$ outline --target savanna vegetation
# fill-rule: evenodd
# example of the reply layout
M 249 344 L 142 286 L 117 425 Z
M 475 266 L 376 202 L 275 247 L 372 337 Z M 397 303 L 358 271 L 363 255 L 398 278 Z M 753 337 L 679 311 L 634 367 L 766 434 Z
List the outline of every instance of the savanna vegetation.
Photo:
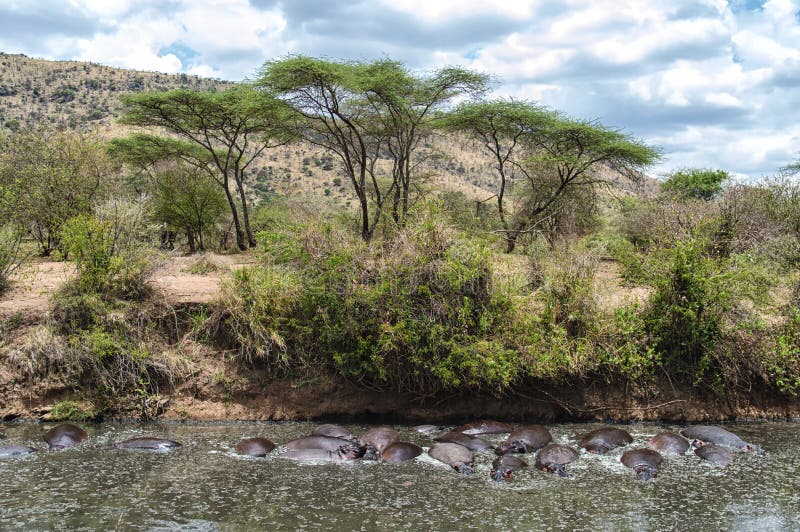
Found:
M 141 91 L 121 97 L 120 124 L 135 127 L 112 139 L 70 129 L 12 128 L 2 139 L 0 161 L 0 290 L 30 254 L 72 261 L 77 273 L 54 297 L 52 312 L 31 330 L 25 342 L 5 345 L 1 356 L 27 380 L 60 377 L 99 404 L 126 393 L 145 401 L 192 372 L 191 345 L 229 357 L 243 373 L 256 372 L 278 379 L 339 377 L 370 389 L 425 397 L 454 392 L 512 395 L 528 389 L 582 382 L 624 387 L 643 397 L 655 397 L 665 386 L 723 397 L 759 390 L 791 398 L 800 392 L 800 186 L 797 162 L 756 183 L 738 183 L 723 169 L 680 168 L 656 184 L 646 174 L 661 156 L 658 149 L 623 132 L 520 100 L 487 99 L 491 80 L 479 73 L 453 67 L 420 74 L 393 60 L 349 62 L 294 56 L 267 62 L 252 82 L 215 90 Z M 206 251 L 249 253 L 252 263 L 225 278 L 218 302 L 199 311 L 174 309 L 155 293 L 147 278 L 168 253 Z M 339 187 L 352 201 L 344 206 L 316 197 L 298 199 L 256 192 L 259 177 L 285 147 L 306 153 L 303 168 L 330 166 L 337 176 L 327 187 Z M 448 142 L 465 144 L 482 154 L 482 171 L 493 183 L 474 193 L 433 183 L 441 165 L 459 164 L 459 154 L 438 148 Z M 62 405 L 59 415 L 88 412 L 79 402 Z

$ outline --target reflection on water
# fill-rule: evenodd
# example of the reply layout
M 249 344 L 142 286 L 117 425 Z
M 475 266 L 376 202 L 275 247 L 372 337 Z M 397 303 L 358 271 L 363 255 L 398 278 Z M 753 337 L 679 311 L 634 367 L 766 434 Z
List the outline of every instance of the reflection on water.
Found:
M 476 529 L 655 530 L 684 529 L 788 530 L 800 528 L 800 489 L 797 436 L 800 423 L 752 423 L 727 426 L 744 439 L 761 445 L 766 452 L 760 455 L 736 453 L 736 462 L 728 468 L 718 468 L 691 455 L 665 459 L 657 479 L 648 483 L 638 482 L 619 461 L 622 450 L 600 457 L 581 453 L 580 459 L 569 467 L 572 478 L 552 477 L 529 467 L 504 484 L 489 481 L 491 454 L 477 454 L 477 474 L 467 478 L 425 455 L 412 462 L 397 464 L 366 462 L 308 465 L 276 458 L 280 448 L 267 458 L 238 457 L 232 447 L 242 437 L 265 436 L 280 444 L 311 431 L 312 423 L 238 424 L 173 424 L 155 425 L 109 424 L 86 427 L 91 439 L 79 449 L 1 459 L 0 530 L 12 529 L 235 530 L 247 529 L 428 530 Z M 104 444 L 144 434 L 168 437 L 185 445 L 168 455 L 100 448 Z M 10 438 L 6 441 L 46 449 L 41 437 L 48 427 L 31 424 L 8 424 L 0 428 Z M 556 441 L 576 446 L 578 435 L 602 425 L 563 424 L 550 427 Z M 641 446 L 664 426 L 634 425 L 626 427 L 635 437 L 634 446 Z M 406 438 L 428 448 L 431 439 L 396 425 Z M 357 434 L 369 427 L 348 425 Z

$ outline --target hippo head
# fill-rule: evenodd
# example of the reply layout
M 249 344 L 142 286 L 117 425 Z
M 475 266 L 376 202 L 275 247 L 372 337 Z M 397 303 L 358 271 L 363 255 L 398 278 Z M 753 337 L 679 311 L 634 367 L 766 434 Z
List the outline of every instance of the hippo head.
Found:
M 362 458 L 364 460 L 380 460 L 380 454 L 378 450 L 373 446 L 368 444 L 363 447 L 364 451 Z
M 595 454 L 606 454 L 610 449 L 610 447 L 604 443 L 593 443 L 585 446 L 585 450 L 590 453 Z
M 510 442 L 499 444 L 495 449 L 495 453 L 498 455 L 515 454 L 520 454 L 528 452 L 528 446 L 524 442 L 520 441 L 514 441 Z
M 358 459 L 365 455 L 366 447 L 355 443 L 351 443 L 340 446 L 337 452 L 342 459 Z
M 456 466 L 453 467 L 461 474 L 470 475 L 474 473 L 473 469 L 470 465 L 466 464 L 460 464 Z
M 492 469 L 490 473 L 490 478 L 494 481 L 500 481 L 510 479 L 512 476 L 512 471 L 507 468 L 502 468 L 498 469 Z
M 569 476 L 567 472 L 565 464 L 549 464 L 542 469 L 549 473 L 551 473 L 561 477 L 567 477 Z
M 652 479 L 657 476 L 657 471 L 654 467 L 647 465 L 642 464 L 634 467 L 634 472 L 637 480 L 647 481 Z

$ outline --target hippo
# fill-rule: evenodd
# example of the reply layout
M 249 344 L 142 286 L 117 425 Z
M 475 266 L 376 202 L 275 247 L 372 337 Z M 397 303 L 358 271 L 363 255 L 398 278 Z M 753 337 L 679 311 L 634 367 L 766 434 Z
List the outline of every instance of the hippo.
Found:
M 338 425 L 332 424 L 324 424 L 315 428 L 311 433 L 312 436 L 325 436 L 345 439 L 353 441 L 357 441 L 358 439 L 354 434 Z
M 677 434 L 664 432 L 666 433 L 660 433 L 651 438 L 647 443 L 649 447 L 663 454 L 676 455 L 684 455 L 690 446 L 689 442 L 683 437 Z
M 473 453 L 465 447 L 454 443 L 435 443 L 428 451 L 429 456 L 437 460 L 449 465 L 462 474 L 474 474 L 472 466 L 473 460 Z
M 535 467 L 543 471 L 556 474 L 563 477 L 567 477 L 566 465 L 574 461 L 578 458 L 578 453 L 569 447 L 563 445 L 551 443 L 542 448 L 536 456 Z
M 468 423 L 452 429 L 452 432 L 460 432 L 469 435 L 492 434 L 497 434 L 510 433 L 514 430 L 511 425 L 499 421 L 491 420 L 480 420 L 474 422 Z
M 426 434 L 438 431 L 440 427 L 436 425 L 424 424 L 422 425 L 418 425 L 410 428 L 413 431 L 419 433 Z
M 422 454 L 422 448 L 415 444 L 407 442 L 401 442 L 397 441 L 390 444 L 383 450 L 380 456 L 381 460 L 386 462 L 393 463 L 410 460 Z
M 50 450 L 55 450 L 68 448 L 76 446 L 87 440 L 88 436 L 87 432 L 79 427 L 71 424 L 59 424 L 45 433 L 44 438 L 48 445 Z
M 529 464 L 514 455 L 501 455 L 492 462 L 492 468 L 490 474 L 490 478 L 495 481 L 499 481 L 511 478 L 513 472 L 525 467 Z
M 748 452 L 760 450 L 758 446 L 744 441 L 736 435 L 720 427 L 714 426 L 691 426 L 681 430 L 680 433 L 687 438 L 694 441 L 695 445 L 700 446 L 707 443 L 718 445 L 722 445 L 736 449 Z
M 527 427 L 514 430 L 505 441 L 498 445 L 495 450 L 496 454 L 501 455 L 513 453 L 525 453 L 534 452 L 543 447 L 553 439 L 548 429 L 540 425 L 532 425 Z
M 241 439 L 235 446 L 237 453 L 244 455 L 258 457 L 264 457 L 275 448 L 275 444 L 266 438 L 260 437 Z
M 734 460 L 732 453 L 725 448 L 714 444 L 706 444 L 695 449 L 695 454 L 702 459 L 706 460 L 716 465 L 722 466 L 726 466 L 732 463 Z
M 6 457 L 23 455 L 32 453 L 37 451 L 35 448 L 25 446 L 17 445 L 0 445 L 0 457 Z
M 657 469 L 662 461 L 662 457 L 660 453 L 651 449 L 644 448 L 627 450 L 621 457 L 620 461 L 627 467 L 632 468 L 638 480 L 647 481 L 657 476 Z
M 386 447 L 400 438 L 400 434 L 395 430 L 388 427 L 377 427 L 367 431 L 362 435 L 361 440 L 367 447 L 364 457 L 366 459 L 377 459 Z
M 290 451 L 311 450 L 323 450 L 337 453 L 342 456 L 351 459 L 361 458 L 364 454 L 366 450 L 366 446 L 350 440 L 340 438 L 321 436 L 307 436 L 287 442 L 286 446 Z
M 626 431 L 621 429 L 609 427 L 605 427 L 590 432 L 582 436 L 579 442 L 579 447 L 583 448 L 588 452 L 595 454 L 604 454 L 613 449 L 632 443 L 633 439 L 631 435 Z
M 329 450 L 317 448 L 307 448 L 287 451 L 279 455 L 279 458 L 298 461 L 332 461 L 339 462 L 352 459 L 345 450 Z
M 470 436 L 460 432 L 451 431 L 435 437 L 432 439 L 436 442 L 447 443 L 453 443 L 461 445 L 472 451 L 479 451 L 492 450 L 494 447 L 487 441 L 477 437 Z
M 118 449 L 135 450 L 142 450 L 158 452 L 167 452 L 181 447 L 181 444 L 175 441 L 161 438 L 149 437 L 136 437 L 113 444 L 113 447 Z

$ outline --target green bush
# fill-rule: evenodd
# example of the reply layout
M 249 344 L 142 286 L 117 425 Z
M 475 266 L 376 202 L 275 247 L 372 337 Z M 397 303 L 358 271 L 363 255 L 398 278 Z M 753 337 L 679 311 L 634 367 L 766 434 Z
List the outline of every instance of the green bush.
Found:
M 70 400 L 65 400 L 55 404 L 49 413 L 49 419 L 53 421 L 88 421 L 97 418 L 97 413 L 92 405 L 88 405 L 83 403 Z
M 680 243 L 673 249 L 668 271 L 657 282 L 646 318 L 648 332 L 655 340 L 656 348 L 671 366 L 681 372 L 686 372 L 696 381 L 702 378 L 708 367 L 708 353 L 720 338 L 723 313 L 731 307 L 732 295 L 720 282 L 722 273 L 712 259 L 705 256 L 705 244 L 695 239 Z
M 715 169 L 700 169 L 690 168 L 678 170 L 670 174 L 661 186 L 661 190 L 668 194 L 673 194 L 681 198 L 689 198 L 709 201 L 722 192 L 724 183 L 731 177 L 726 171 Z
M 240 349 L 244 360 L 257 361 L 286 370 L 309 364 L 311 358 L 364 385 L 423 393 L 461 387 L 499 391 L 514 382 L 521 371 L 520 359 L 502 333 L 508 322 L 508 303 L 502 298 L 492 297 L 490 254 L 482 247 L 462 237 L 442 223 L 438 209 L 433 208 L 382 242 L 367 243 L 330 224 L 310 224 L 291 233 L 277 232 L 262 238 L 266 265 L 238 272 L 227 287 L 218 316 L 228 338 Z
M 21 248 L 22 238 L 22 233 L 9 225 L 4 225 L 0 227 L 0 293 L 6 290 L 9 285 L 11 275 L 21 267 L 27 256 Z
M 62 242 L 70 257 L 74 260 L 78 274 L 76 281 L 76 290 L 85 293 L 95 293 L 126 299 L 141 299 L 148 291 L 146 280 L 154 266 L 154 253 L 144 240 L 155 232 L 146 222 L 146 216 L 139 205 L 122 203 L 99 207 L 96 215 L 82 214 L 70 219 L 63 225 Z
M 62 289 L 54 299 L 52 317 L 60 332 L 64 334 L 70 334 L 94 328 L 104 322 L 108 312 L 107 304 L 100 296 L 92 292 L 84 293 L 74 293 Z
M 235 342 L 239 347 L 242 358 L 250 363 L 258 361 L 277 370 L 288 370 L 292 365 L 287 357 L 286 339 L 294 332 L 294 321 L 292 317 L 296 314 L 301 290 L 299 275 L 287 268 L 278 266 L 268 267 L 246 267 L 233 272 L 231 278 L 223 288 L 222 307 L 229 311 L 225 323 Z

